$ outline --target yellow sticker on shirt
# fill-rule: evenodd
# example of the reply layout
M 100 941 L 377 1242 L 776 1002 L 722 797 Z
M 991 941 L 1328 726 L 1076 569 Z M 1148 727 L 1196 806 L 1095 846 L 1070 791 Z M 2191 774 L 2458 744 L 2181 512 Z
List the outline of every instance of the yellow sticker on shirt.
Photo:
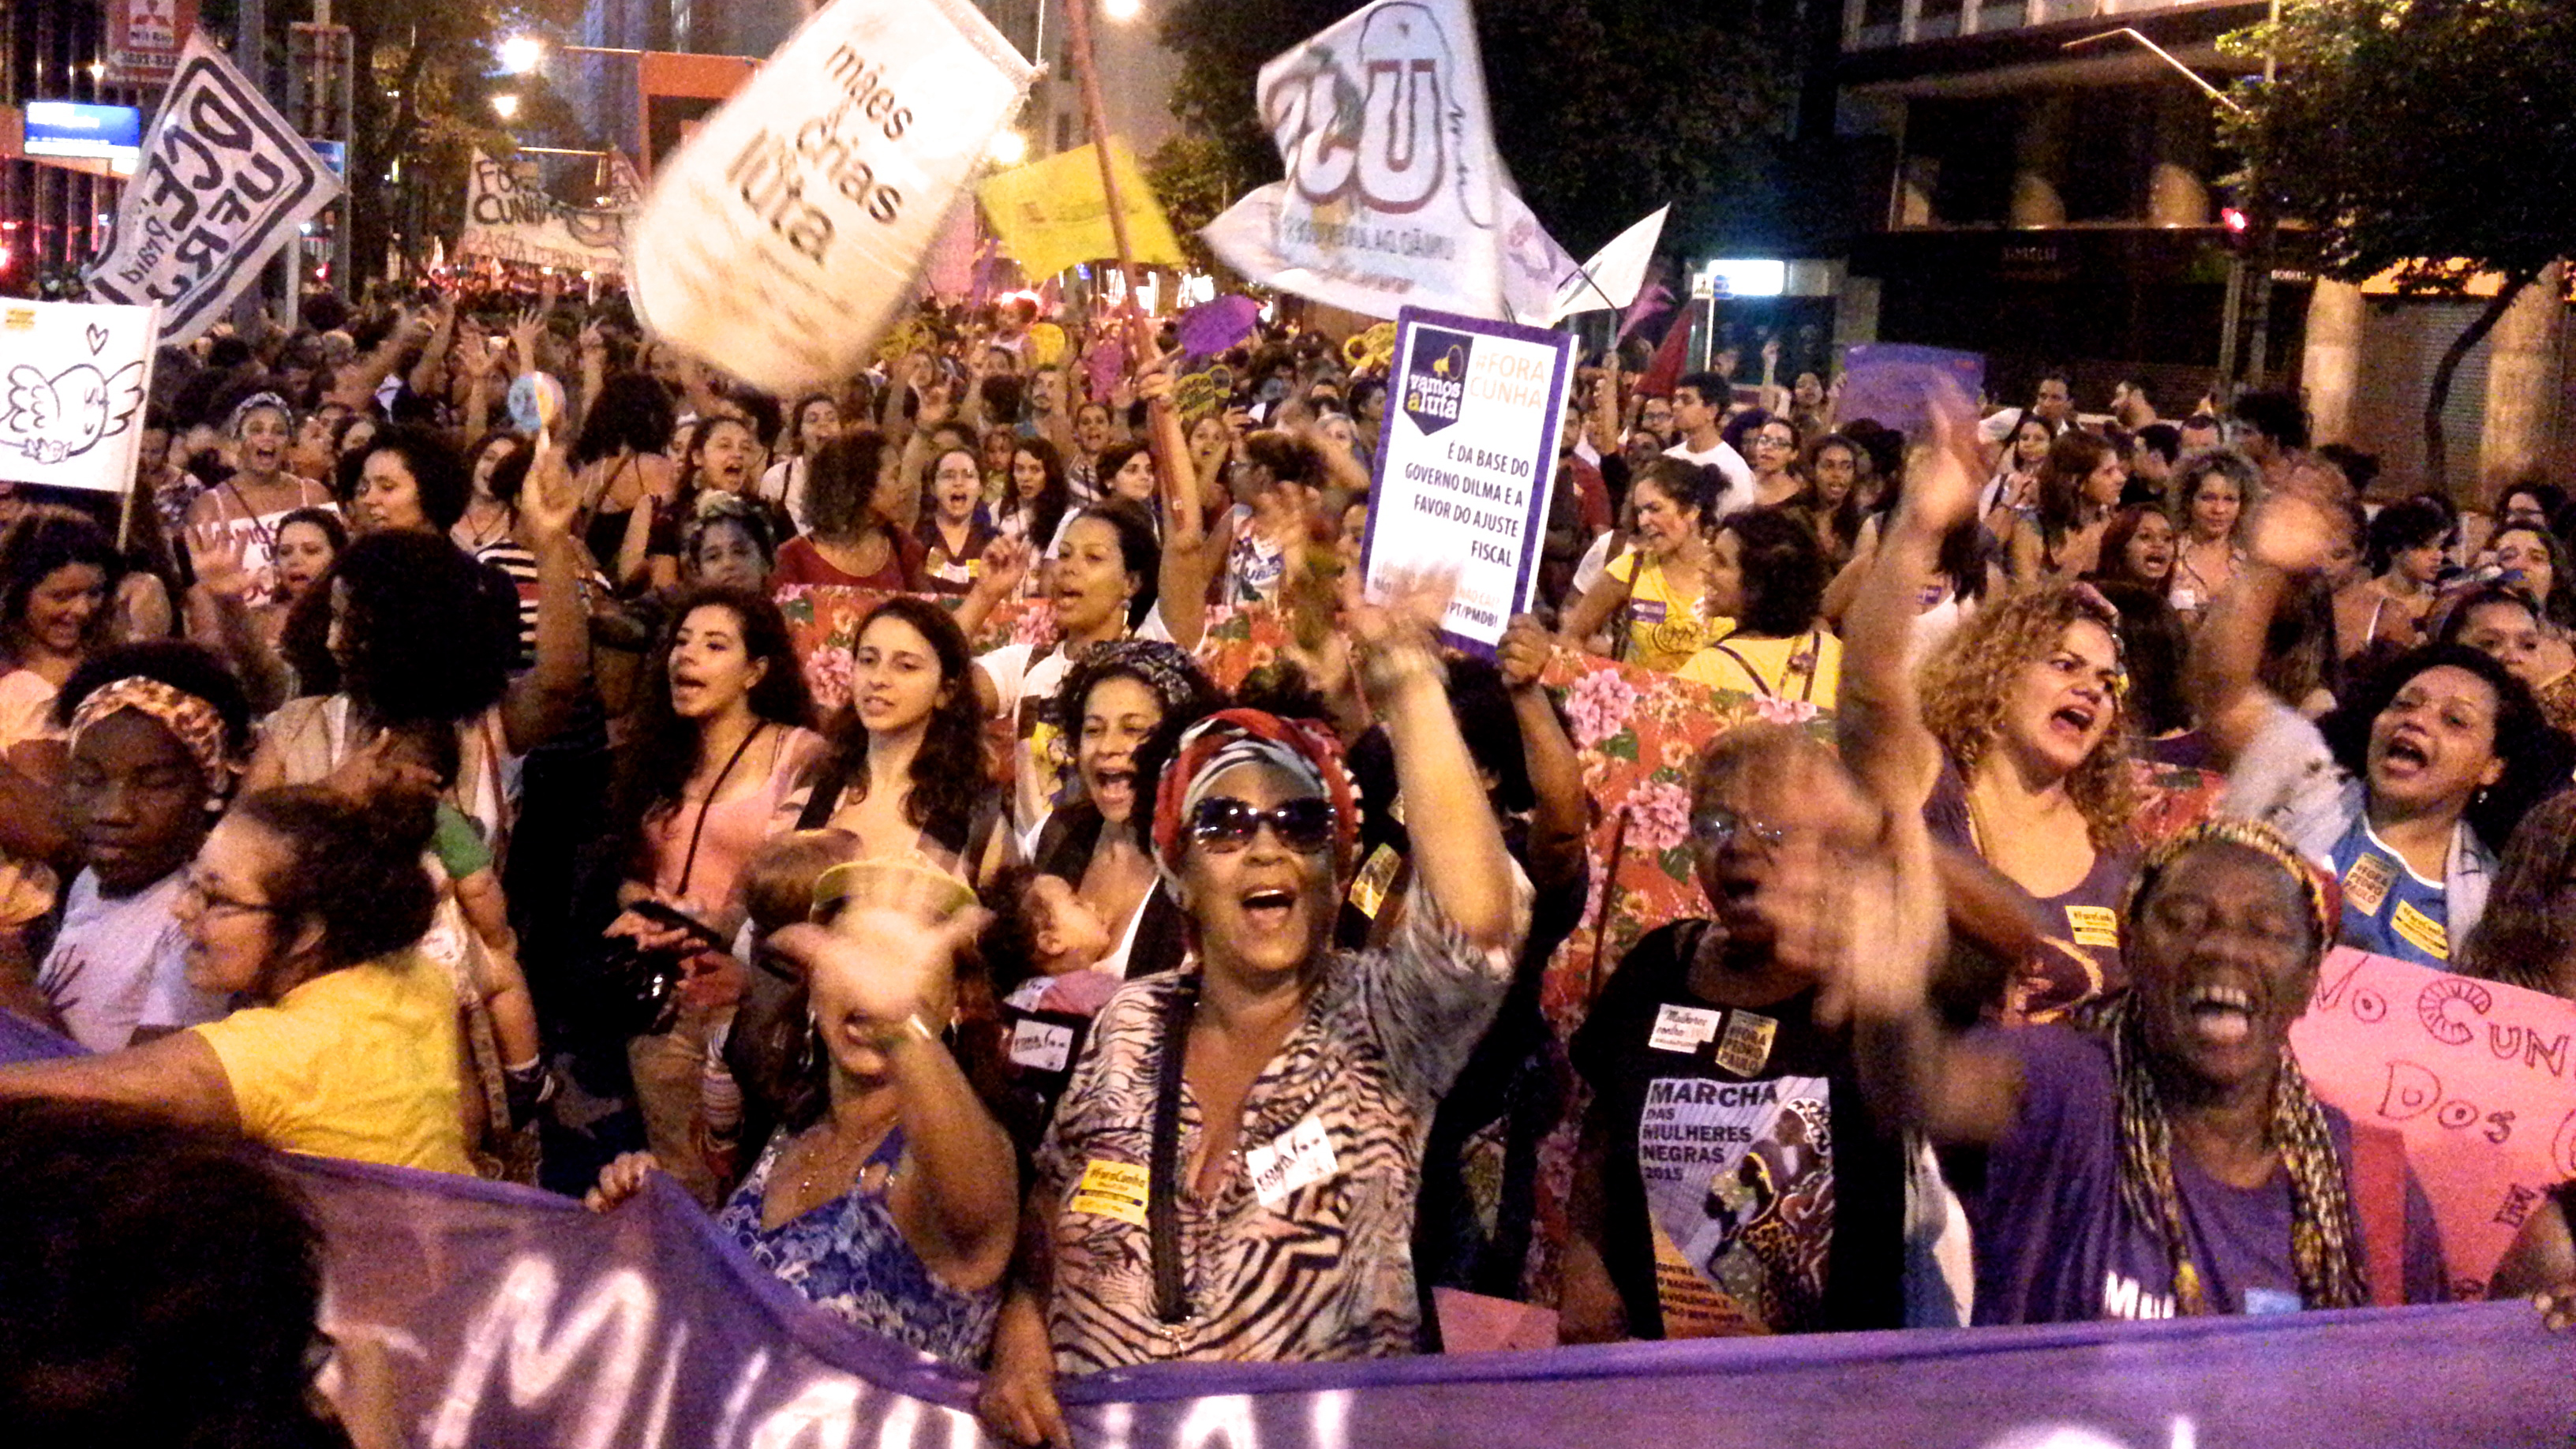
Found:
M 2396 869 L 2392 862 L 2381 856 L 2365 851 L 2352 864 L 2342 882 L 2346 903 L 2362 916 L 2375 916 L 2396 881 Z
M 1147 1225 L 1149 1170 L 1146 1166 L 1101 1159 L 1089 1159 L 1069 1205 L 1072 1211 L 1110 1217 L 1140 1227 Z
M 2448 960 L 2446 927 L 2422 912 L 2409 902 L 2400 901 L 2391 917 L 2391 928 L 2404 940 L 2434 959 Z
M 2065 911 L 2075 943 L 2080 946 L 2117 949 L 2120 945 L 2116 912 L 2110 908 L 2097 906 L 2067 905 Z
M 1403 861 L 1391 846 L 1380 844 L 1354 879 L 1348 895 L 1349 902 L 1367 917 L 1374 921 L 1382 908 Z

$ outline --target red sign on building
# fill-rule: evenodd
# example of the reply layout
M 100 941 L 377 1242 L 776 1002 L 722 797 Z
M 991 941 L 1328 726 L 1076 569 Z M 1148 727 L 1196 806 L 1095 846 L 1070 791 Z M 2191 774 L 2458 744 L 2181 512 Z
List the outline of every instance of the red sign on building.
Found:
M 105 83 L 112 85 L 154 86 L 167 84 L 175 71 L 181 51 L 197 22 L 198 0 L 109 0 Z

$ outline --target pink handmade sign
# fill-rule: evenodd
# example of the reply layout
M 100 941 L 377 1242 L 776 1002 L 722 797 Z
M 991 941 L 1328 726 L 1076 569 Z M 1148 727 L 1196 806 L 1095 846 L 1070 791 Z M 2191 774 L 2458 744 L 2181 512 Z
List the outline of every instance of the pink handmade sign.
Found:
M 2438 1220 L 2455 1297 L 2477 1297 L 2525 1218 L 2541 1206 L 2549 1185 L 2576 1177 L 2576 1003 L 2501 983 L 2471 979 L 2341 947 L 2326 958 L 2310 1011 L 2292 1028 L 2292 1047 L 2317 1094 L 2361 1123 L 2397 1128 Z

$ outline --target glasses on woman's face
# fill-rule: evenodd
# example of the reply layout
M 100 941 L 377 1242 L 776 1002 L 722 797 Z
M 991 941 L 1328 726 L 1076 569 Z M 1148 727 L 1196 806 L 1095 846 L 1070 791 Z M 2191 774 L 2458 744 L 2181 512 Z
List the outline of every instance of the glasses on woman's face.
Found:
M 207 882 L 194 865 L 183 868 L 181 879 L 181 894 L 194 900 L 202 910 L 210 914 L 273 914 L 278 909 L 269 903 L 246 900 L 222 894 Z
M 1690 824 L 1693 838 L 1710 851 L 1720 853 L 1739 845 L 1776 851 L 1785 843 L 1788 831 L 1749 814 L 1720 805 L 1695 816 Z
M 1310 796 L 1292 799 L 1265 812 L 1238 797 L 1218 796 L 1201 800 L 1190 815 L 1189 828 L 1191 841 L 1201 848 L 1219 852 L 1237 851 L 1249 847 L 1260 828 L 1266 823 L 1281 843 L 1301 854 L 1319 854 L 1331 844 L 1336 817 L 1332 804 L 1322 797 Z

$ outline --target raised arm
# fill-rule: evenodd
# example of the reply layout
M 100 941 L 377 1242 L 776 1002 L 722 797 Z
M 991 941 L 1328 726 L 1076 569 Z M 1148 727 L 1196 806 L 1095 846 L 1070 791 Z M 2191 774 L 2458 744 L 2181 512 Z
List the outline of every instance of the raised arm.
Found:
M 1882 1122 L 1921 1131 L 1936 1144 L 1991 1143 L 2008 1130 L 2018 1106 L 2021 1078 L 2017 1060 L 1953 1038 L 1939 1025 L 1929 1002 L 1929 986 L 1943 947 L 1943 891 L 1938 865 L 1918 808 L 1888 808 L 1883 813 L 1880 837 L 1874 848 L 1839 860 L 1830 896 L 1835 942 L 1818 1013 L 1830 1023 L 1849 1016 L 1862 1088 Z
M 233 665 L 254 708 L 263 713 L 273 710 L 289 696 L 291 672 L 262 632 L 244 600 L 254 581 L 245 567 L 248 540 L 219 521 L 188 526 L 188 546 L 197 581 L 187 592 L 184 605 L 189 635 L 212 648 Z
M 1518 934 L 1513 867 L 1487 795 L 1450 707 L 1442 668 L 1428 629 L 1445 610 L 1453 580 L 1404 580 L 1385 603 L 1362 602 L 1354 579 L 1345 616 L 1363 688 L 1389 735 L 1406 812 L 1417 879 L 1427 886 L 1442 912 L 1470 942 L 1487 949 L 1510 949 Z
M 1836 732 L 1846 763 L 1879 800 L 1893 808 L 1906 801 L 1917 808 L 1929 795 L 1940 768 L 1940 747 L 1923 722 L 1908 651 L 1923 589 L 1935 576 L 1943 535 L 1973 513 L 1978 477 L 1968 443 L 1976 431 L 1973 419 L 1955 393 L 1936 412 L 1936 443 L 1909 472 L 1904 496 L 1894 517 L 1883 527 L 1875 562 L 1857 589 L 1843 621 L 1845 646 Z
M 564 447 L 543 431 L 516 510 L 521 541 L 536 558 L 539 584 L 534 661 L 530 671 L 513 681 L 504 700 L 504 731 L 512 751 L 523 752 L 558 732 L 576 708 L 588 669 L 588 624 L 578 588 L 583 553 L 572 532 L 581 493 L 569 470 Z M 639 498 L 635 513 L 640 517 L 649 513 L 649 497 Z
M 2246 560 L 2201 619 L 2193 641 L 2186 681 L 2195 716 L 2209 735 L 2222 765 L 2232 764 L 2258 735 L 2273 699 L 2258 680 L 2268 628 L 2291 576 L 2324 566 L 2341 525 L 2318 502 L 2289 490 L 2267 496 L 2254 517 Z
M 1533 617 L 1520 615 L 1511 622 L 1498 649 L 1499 671 L 1510 697 L 1523 748 L 1524 762 L 1536 800 L 1526 852 L 1533 885 L 1542 888 L 1567 885 L 1580 878 L 1587 865 L 1588 798 L 1583 788 L 1580 762 L 1553 701 L 1539 678 L 1556 642 Z
M 897 908 L 872 906 L 827 929 L 808 925 L 788 926 L 769 939 L 772 950 L 804 965 L 818 989 L 852 1005 L 876 1032 L 875 1044 L 896 1093 L 906 1164 L 919 1170 L 898 1175 L 892 1207 L 908 1241 L 945 1282 L 971 1292 L 999 1282 L 1010 1260 L 1017 1230 L 1018 1183 L 1013 1146 L 939 1036 L 945 1022 L 934 1019 L 958 949 L 972 939 L 984 913 L 968 910 L 944 923 L 931 923 Z

